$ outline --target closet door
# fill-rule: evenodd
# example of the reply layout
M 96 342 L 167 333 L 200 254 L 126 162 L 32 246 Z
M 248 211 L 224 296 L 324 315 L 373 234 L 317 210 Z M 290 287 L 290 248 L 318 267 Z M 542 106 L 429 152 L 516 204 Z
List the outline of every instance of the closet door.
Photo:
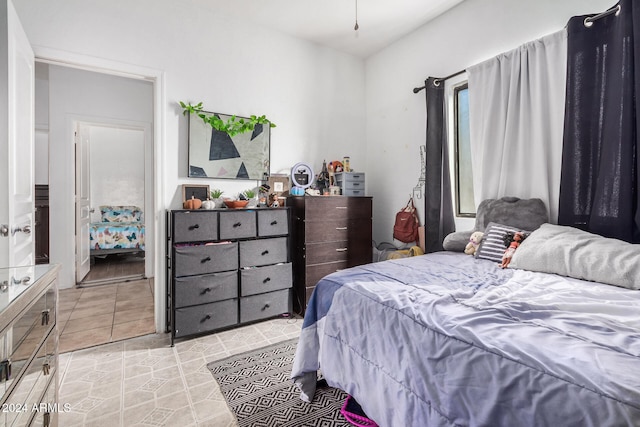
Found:
M 14 8 L 10 0 L 0 0 L 0 64 L 7 64 L 0 68 L 0 130 L 8 132 L 0 137 L 0 267 L 34 264 L 34 241 L 32 232 L 34 223 L 34 54 Z

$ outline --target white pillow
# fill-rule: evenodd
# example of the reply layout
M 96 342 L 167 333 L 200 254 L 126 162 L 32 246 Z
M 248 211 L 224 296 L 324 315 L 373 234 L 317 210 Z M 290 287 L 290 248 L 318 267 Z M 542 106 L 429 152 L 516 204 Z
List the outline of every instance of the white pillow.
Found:
M 619 240 L 600 236 L 571 227 L 548 224 L 543 224 L 540 228 L 532 232 L 514 253 L 510 267 L 539 272 L 552 273 L 584 280 L 599 282 L 636 290 L 640 290 L 640 245 L 635 245 Z

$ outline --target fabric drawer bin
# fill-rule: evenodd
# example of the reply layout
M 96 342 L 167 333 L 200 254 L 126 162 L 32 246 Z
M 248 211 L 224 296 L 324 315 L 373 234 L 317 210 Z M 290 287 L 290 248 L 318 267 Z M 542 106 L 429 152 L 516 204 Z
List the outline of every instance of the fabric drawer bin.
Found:
M 281 290 L 273 292 L 245 297 L 240 298 L 241 314 L 241 322 L 243 323 L 270 317 L 276 316 L 283 313 L 288 313 L 290 309 L 290 290 Z
M 237 270 L 197 276 L 180 277 L 175 279 L 175 307 L 182 307 L 229 299 L 238 297 L 237 277 Z
M 275 290 L 286 289 L 292 287 L 292 267 L 290 263 L 245 269 L 241 270 L 241 295 L 245 296 L 274 291 Z
M 231 210 L 229 211 L 222 211 L 219 213 L 220 229 L 220 239 L 234 239 L 255 237 L 257 235 L 256 226 L 256 214 L 254 210 Z
M 175 336 L 178 337 L 201 333 L 233 325 L 238 323 L 238 299 L 231 299 L 207 304 L 175 309 Z
M 182 212 L 177 212 L 174 217 L 173 227 L 174 233 L 173 239 L 175 243 L 182 242 L 218 240 L 218 217 L 216 212 L 206 212 L 184 211 Z
M 265 265 L 287 262 L 287 237 L 280 237 L 282 238 L 265 239 L 240 242 L 240 268 Z
M 238 268 L 237 248 L 238 246 L 237 242 L 208 245 L 190 246 L 176 247 L 174 265 L 176 277 L 202 274 L 233 270 Z
M 276 209 L 274 210 L 261 210 L 257 212 L 258 218 L 258 235 L 262 237 L 267 236 L 271 236 L 284 235 L 288 234 L 288 214 L 286 210 L 280 209 Z

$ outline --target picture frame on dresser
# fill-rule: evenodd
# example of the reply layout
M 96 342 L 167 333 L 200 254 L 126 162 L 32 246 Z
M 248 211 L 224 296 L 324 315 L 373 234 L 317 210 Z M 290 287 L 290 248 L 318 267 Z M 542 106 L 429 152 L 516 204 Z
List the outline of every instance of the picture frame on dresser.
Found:
M 182 202 L 194 198 L 199 200 L 204 201 L 210 198 L 210 186 L 205 184 L 204 185 L 196 184 L 182 184 Z

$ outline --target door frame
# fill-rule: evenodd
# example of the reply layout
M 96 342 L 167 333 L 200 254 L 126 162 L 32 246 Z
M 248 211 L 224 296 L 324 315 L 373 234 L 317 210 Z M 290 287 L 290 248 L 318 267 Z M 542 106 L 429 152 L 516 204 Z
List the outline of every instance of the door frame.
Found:
M 161 175 L 161 171 L 165 170 L 165 131 L 166 101 L 165 72 L 161 70 L 117 62 L 100 58 L 63 51 L 40 46 L 32 46 L 35 56 L 35 61 L 44 63 L 123 77 L 148 81 L 153 84 L 153 119 L 152 134 L 153 182 L 144 184 L 148 189 L 151 184 L 153 203 L 153 269 L 155 319 L 156 334 L 165 332 L 166 318 L 166 285 L 164 263 L 166 257 L 164 241 L 166 216 L 164 214 L 164 182 Z
M 73 136 L 82 127 L 99 127 L 117 129 L 125 129 L 143 132 L 143 143 L 144 157 L 141 162 L 144 169 L 144 197 L 143 212 L 155 212 L 154 197 L 154 179 L 153 172 L 155 168 L 153 164 L 154 152 L 152 144 L 152 130 L 149 123 L 128 120 L 87 117 L 75 115 L 69 115 L 67 121 Z M 144 236 L 147 249 L 145 253 L 144 270 L 144 277 L 154 277 L 155 259 L 155 245 L 156 237 L 149 233 Z M 77 157 L 78 153 L 77 141 L 73 141 L 76 145 L 76 237 L 78 237 L 78 186 L 78 161 Z M 155 215 L 149 216 L 144 214 L 144 224 L 146 230 L 154 230 Z M 88 234 L 81 240 L 76 239 L 76 247 L 81 241 L 88 244 Z M 78 248 L 76 248 L 76 284 L 80 283 L 77 274 L 77 264 Z M 91 173 L 89 169 L 89 181 L 91 183 Z

